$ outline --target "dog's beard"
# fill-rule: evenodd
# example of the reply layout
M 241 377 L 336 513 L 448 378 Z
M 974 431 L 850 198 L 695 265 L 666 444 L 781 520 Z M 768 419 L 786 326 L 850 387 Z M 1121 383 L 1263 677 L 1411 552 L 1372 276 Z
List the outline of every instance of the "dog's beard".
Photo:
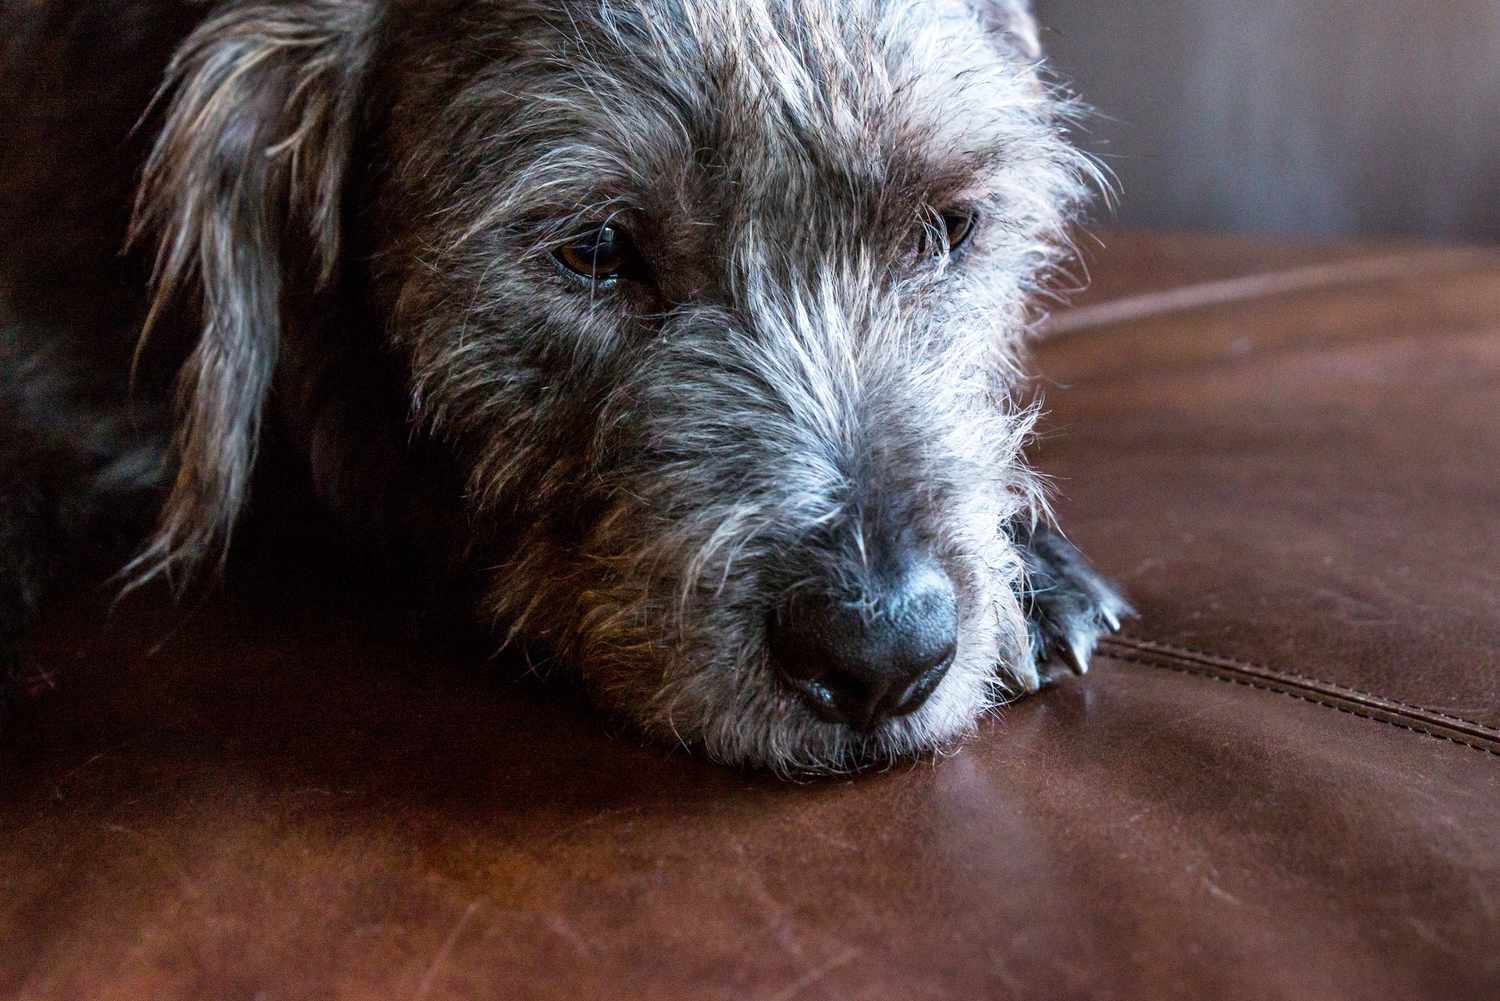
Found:
M 527 637 L 545 636 L 578 671 L 594 699 L 654 736 L 701 750 L 717 760 L 795 774 L 837 772 L 941 750 L 968 734 L 985 711 L 1037 685 L 1018 586 L 1023 564 L 1002 525 L 1023 512 L 1016 496 L 1008 491 L 974 492 L 951 515 L 953 523 L 970 529 L 948 533 L 944 564 L 954 574 L 962 608 L 957 657 L 940 686 L 917 712 L 884 721 L 868 732 L 820 720 L 777 676 L 768 653 L 766 626 L 770 612 L 782 598 L 785 575 L 774 566 L 780 538 L 753 539 L 750 532 L 705 531 L 693 545 L 681 530 L 648 538 L 661 509 L 651 512 L 649 495 L 634 495 L 601 518 L 584 547 L 589 557 L 560 573 L 555 549 L 535 555 L 529 575 L 525 550 L 496 576 L 490 608 Z
M 755 602 L 725 607 L 719 614 L 734 626 L 685 639 L 665 672 L 646 676 L 657 686 L 655 691 L 627 691 L 617 707 L 634 714 L 648 730 L 700 744 L 710 756 L 731 763 L 767 767 L 786 774 L 835 772 L 941 750 L 968 734 L 981 714 L 1028 684 L 1024 677 L 1006 679 L 1005 667 L 1027 663 L 1024 619 L 1014 585 L 1019 572 L 1018 559 L 1008 542 L 996 535 L 980 553 L 971 550 L 963 566 L 962 611 L 957 658 L 939 687 L 921 708 L 909 715 L 887 719 L 866 733 L 819 719 L 778 679 L 767 654 L 763 627 L 768 606 Z M 740 638 L 737 646 L 724 647 L 726 636 Z

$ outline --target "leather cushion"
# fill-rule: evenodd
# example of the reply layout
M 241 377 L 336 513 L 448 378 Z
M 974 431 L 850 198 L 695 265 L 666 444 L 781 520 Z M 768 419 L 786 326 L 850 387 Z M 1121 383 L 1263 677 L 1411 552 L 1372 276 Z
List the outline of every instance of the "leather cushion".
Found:
M 163 594 L 137 596 L 106 619 L 102 594 L 87 591 L 53 612 L 31 652 L 56 685 L 28 705 L 0 751 L 0 995 L 33 998 L 924 998 L 1492 998 L 1500 989 L 1500 704 L 1495 683 L 1500 387 L 1500 258 L 1487 253 L 1403 247 L 1289 248 L 1215 240 L 1126 237 L 1093 264 L 1102 285 L 1039 355 L 1053 416 L 1037 457 L 1058 477 L 1063 524 L 1098 562 L 1123 580 L 1145 615 L 1097 661 L 1094 673 L 1007 709 L 952 758 L 843 781 L 790 786 L 647 746 L 557 689 L 501 680 L 469 654 L 415 644 L 392 611 L 325 584 L 266 580 L 175 610 Z

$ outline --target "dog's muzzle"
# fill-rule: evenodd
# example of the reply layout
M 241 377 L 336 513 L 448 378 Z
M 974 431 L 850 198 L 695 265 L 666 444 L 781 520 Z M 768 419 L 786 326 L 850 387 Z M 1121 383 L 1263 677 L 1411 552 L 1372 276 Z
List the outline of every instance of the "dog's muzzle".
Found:
M 920 708 L 937 688 L 956 657 L 959 619 L 957 595 L 951 579 L 930 556 L 912 553 L 904 559 L 876 585 L 860 595 L 797 592 L 770 617 L 770 648 L 779 676 L 821 719 L 867 731 L 888 719 L 909 714 Z

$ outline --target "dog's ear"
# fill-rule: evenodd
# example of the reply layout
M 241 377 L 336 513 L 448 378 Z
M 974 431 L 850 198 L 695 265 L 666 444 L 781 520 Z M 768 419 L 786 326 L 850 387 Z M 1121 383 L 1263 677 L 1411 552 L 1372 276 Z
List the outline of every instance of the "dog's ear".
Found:
M 168 101 L 164 124 L 145 168 L 132 227 L 132 242 L 156 241 L 153 296 L 143 340 L 166 309 L 175 304 L 196 311 L 201 333 L 179 377 L 175 480 L 164 505 L 156 535 L 132 569 L 141 580 L 179 568 L 189 572 L 206 557 L 223 554 L 247 493 L 259 437 L 261 418 L 277 359 L 287 295 L 298 284 L 320 287 L 332 281 L 338 261 L 344 180 L 356 130 L 361 82 L 374 42 L 375 0 L 305 0 L 296 4 L 225 3 L 182 44 L 169 69 L 160 99 Z
M 1035 60 L 1040 59 L 1043 54 L 1038 23 L 1035 17 L 1031 0 L 977 0 L 977 6 L 987 28 L 996 35 L 1005 39 L 1025 57 Z

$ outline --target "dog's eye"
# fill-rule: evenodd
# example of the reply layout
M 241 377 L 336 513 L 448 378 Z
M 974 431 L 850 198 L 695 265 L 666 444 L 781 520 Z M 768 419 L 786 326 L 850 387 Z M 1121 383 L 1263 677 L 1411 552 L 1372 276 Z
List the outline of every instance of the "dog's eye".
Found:
M 977 213 L 960 210 L 949 210 L 931 215 L 929 222 L 922 227 L 918 235 L 917 248 L 919 258 L 941 255 L 945 247 L 949 254 L 957 252 L 971 237 L 977 225 Z
M 948 247 L 950 253 L 956 251 L 967 242 L 975 230 L 977 223 L 977 214 L 972 212 L 950 211 L 941 214 L 946 233 Z
M 627 274 L 638 259 L 634 246 L 627 234 L 617 226 L 605 224 L 578 237 L 558 248 L 555 253 L 556 260 L 570 272 L 595 282 L 607 282 Z

